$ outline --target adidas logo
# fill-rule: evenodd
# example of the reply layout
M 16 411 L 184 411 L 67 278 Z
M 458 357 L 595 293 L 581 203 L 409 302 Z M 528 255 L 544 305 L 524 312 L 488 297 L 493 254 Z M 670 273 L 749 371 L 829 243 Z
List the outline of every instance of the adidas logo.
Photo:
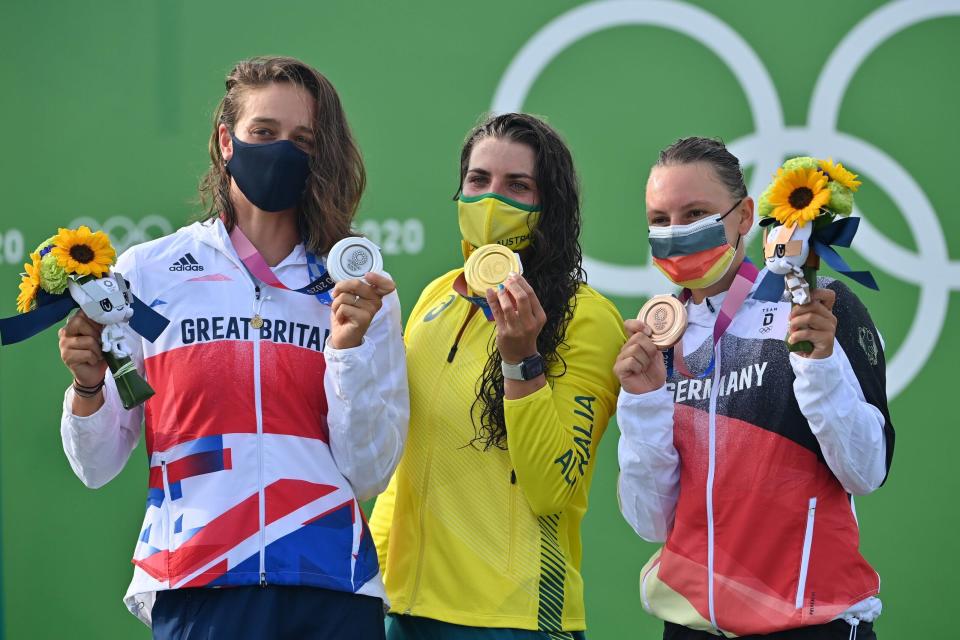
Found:
M 204 267 L 198 263 L 194 257 L 190 253 L 186 253 L 185 255 L 175 262 L 169 268 L 170 271 L 203 271 Z

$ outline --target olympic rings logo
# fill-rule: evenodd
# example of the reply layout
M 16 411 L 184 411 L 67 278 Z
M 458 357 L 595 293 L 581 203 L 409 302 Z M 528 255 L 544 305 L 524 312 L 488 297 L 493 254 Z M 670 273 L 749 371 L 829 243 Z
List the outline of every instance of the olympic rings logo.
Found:
M 118 255 L 122 253 L 131 246 L 167 235 L 173 232 L 172 224 L 164 217 L 157 215 L 148 215 L 136 221 L 126 216 L 114 216 L 107 218 L 102 224 L 90 216 L 80 216 L 71 221 L 68 227 L 72 229 L 84 224 L 94 231 L 100 230 L 107 234 Z
M 836 130 L 838 114 L 847 86 L 864 60 L 882 43 L 911 25 L 941 17 L 960 15 L 959 0 L 894 1 L 870 13 L 843 38 L 829 57 L 813 91 L 807 127 L 786 127 L 779 98 L 767 69 L 749 44 L 726 23 L 703 9 L 673 0 L 600 0 L 568 11 L 544 26 L 517 52 L 499 83 L 492 104 L 493 112 L 521 111 L 530 88 L 551 61 L 570 46 L 593 33 L 620 26 L 655 26 L 673 30 L 694 39 L 717 55 L 734 74 L 746 95 L 757 131 L 732 142 L 728 147 L 747 166 L 755 166 L 749 190 L 756 195 L 762 192 L 768 179 L 786 157 L 800 153 L 844 158 L 874 179 L 901 212 L 909 211 L 906 221 L 920 253 L 913 253 L 881 234 L 863 213 L 856 245 L 863 257 L 884 256 L 883 270 L 920 288 L 918 308 L 906 338 L 888 365 L 887 387 L 891 399 L 904 390 L 923 367 L 935 347 L 944 324 L 951 290 L 960 289 L 960 262 L 950 260 L 945 234 L 929 199 L 914 178 L 888 154 L 865 141 Z M 584 254 L 584 264 L 595 287 L 609 294 L 648 296 L 664 291 L 663 275 L 649 263 L 639 266 L 616 265 Z

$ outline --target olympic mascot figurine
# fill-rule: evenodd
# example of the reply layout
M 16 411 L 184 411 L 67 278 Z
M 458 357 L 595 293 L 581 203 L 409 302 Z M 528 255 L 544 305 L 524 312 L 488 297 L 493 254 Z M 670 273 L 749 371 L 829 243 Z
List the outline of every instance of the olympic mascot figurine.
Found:
M 129 409 L 146 401 L 155 392 L 139 374 L 130 356 L 132 351 L 128 341 L 127 325 L 150 342 L 154 341 L 168 324 L 168 320 L 137 299 L 130 291 L 122 275 L 110 269 L 117 255 L 104 232 L 91 232 L 88 227 L 82 226 L 75 230 L 61 228 L 58 234 L 43 242 L 30 256 L 31 262 L 25 264 L 17 304 L 20 315 L 0 320 L 0 339 L 4 345 L 16 343 L 32 336 L 61 320 L 74 308 L 79 306 L 90 319 L 102 325 L 101 340 L 103 354 L 114 377 L 123 406 Z
M 810 256 L 810 241 L 813 225 L 781 225 L 767 232 L 764 242 L 764 254 L 766 266 L 770 272 L 784 277 L 785 285 L 791 296 L 792 302 L 797 305 L 810 303 L 810 286 L 805 277 L 803 268 Z
M 765 229 L 763 245 L 767 273 L 753 296 L 758 299 L 779 302 L 786 288 L 794 305 L 802 305 L 810 302 L 821 258 L 837 271 L 872 289 L 878 289 L 875 279 L 868 271 L 853 271 L 835 250 L 834 246 L 849 247 L 859 225 L 859 218 L 849 217 L 853 210 L 854 194 L 861 184 L 856 175 L 831 159 L 821 160 L 810 157 L 796 157 L 788 160 L 779 168 L 772 182 L 758 199 L 760 223 Z M 813 345 L 805 341 L 787 345 L 791 351 L 810 352 Z

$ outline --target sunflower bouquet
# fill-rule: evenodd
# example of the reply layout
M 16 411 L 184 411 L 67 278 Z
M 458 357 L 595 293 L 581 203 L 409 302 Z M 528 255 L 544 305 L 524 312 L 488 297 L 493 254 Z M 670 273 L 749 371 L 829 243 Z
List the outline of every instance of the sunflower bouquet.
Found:
M 72 308 L 79 306 L 90 318 L 103 326 L 101 337 L 102 351 L 115 380 L 123 406 L 128 409 L 143 403 L 155 392 L 138 373 L 131 359 L 124 327 L 128 322 L 133 329 L 153 341 L 165 327 L 167 320 L 136 299 L 129 290 L 123 275 L 110 269 L 116 260 L 116 252 L 105 233 L 81 226 L 77 229 L 59 229 L 58 233 L 44 241 L 30 255 L 30 262 L 25 263 L 17 298 L 17 309 L 20 315 L 0 320 L 0 336 L 3 344 L 15 343 L 32 336 L 64 318 Z
M 764 237 L 764 257 L 768 272 L 755 294 L 758 299 L 775 301 L 780 299 L 785 289 L 789 291 L 793 303 L 797 305 L 807 304 L 811 301 L 810 291 L 816 287 L 816 279 L 821 257 L 837 271 L 873 289 L 878 288 L 872 275 L 865 271 L 853 271 L 832 247 L 837 246 L 849 247 L 859 224 L 859 219 L 849 217 L 853 210 L 854 194 L 862 184 L 853 173 L 831 158 L 824 160 L 803 156 L 789 159 L 778 169 L 773 180 L 757 201 L 761 226 L 766 227 Z M 809 352 L 813 347 L 808 341 L 787 346 L 793 351 Z

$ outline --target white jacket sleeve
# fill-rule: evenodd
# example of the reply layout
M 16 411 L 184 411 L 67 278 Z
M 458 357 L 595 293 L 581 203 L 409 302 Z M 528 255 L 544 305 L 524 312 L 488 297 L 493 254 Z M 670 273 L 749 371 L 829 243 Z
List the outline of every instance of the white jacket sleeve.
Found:
M 880 409 L 866 401 L 862 388 L 840 343 L 835 341 L 833 355 L 823 359 L 805 358 L 793 353 L 789 357 L 795 375 L 794 390 L 798 404 L 820 445 L 825 461 L 847 492 L 853 495 L 865 495 L 877 489 L 882 483 L 887 473 L 885 437 L 884 433 L 885 417 Z
M 650 542 L 664 542 L 673 525 L 679 491 L 680 473 L 680 458 L 674 443 L 673 396 L 665 386 L 653 392 L 636 395 L 621 390 L 618 403 L 617 420 L 621 433 L 618 445 L 620 473 L 618 480 L 618 495 L 621 513 L 640 537 Z
M 72 384 L 65 392 L 61 421 L 61 436 L 64 450 L 73 471 L 87 487 L 96 489 L 104 485 L 120 473 L 139 441 L 143 418 L 143 404 L 128 411 L 123 408 L 113 377 L 107 369 L 104 390 L 104 405 L 95 413 L 86 417 L 78 417 L 71 412 L 74 395 Z M 130 282 L 132 291 L 138 293 L 136 268 L 132 251 L 126 251 L 118 260 L 115 268 Z M 126 325 L 126 343 L 131 350 L 131 357 L 140 374 L 144 376 L 142 338 Z
M 331 452 L 338 469 L 350 483 L 358 499 L 365 500 L 378 494 L 385 489 L 400 459 L 407 434 L 409 415 L 409 400 L 404 347 L 402 337 L 399 300 L 395 291 L 384 298 L 382 307 L 373 319 L 361 345 L 348 349 L 336 349 L 327 344 L 324 351 L 326 366 L 324 383 L 328 405 L 328 422 Z
M 80 417 L 73 414 L 71 409 L 74 395 L 72 384 L 65 393 L 61 423 L 61 436 L 64 450 L 73 471 L 87 487 L 95 489 L 104 485 L 120 473 L 139 441 L 143 416 L 142 405 L 128 411 L 123 408 L 114 381 L 108 369 L 104 391 L 105 404 L 95 413 L 86 417 Z

